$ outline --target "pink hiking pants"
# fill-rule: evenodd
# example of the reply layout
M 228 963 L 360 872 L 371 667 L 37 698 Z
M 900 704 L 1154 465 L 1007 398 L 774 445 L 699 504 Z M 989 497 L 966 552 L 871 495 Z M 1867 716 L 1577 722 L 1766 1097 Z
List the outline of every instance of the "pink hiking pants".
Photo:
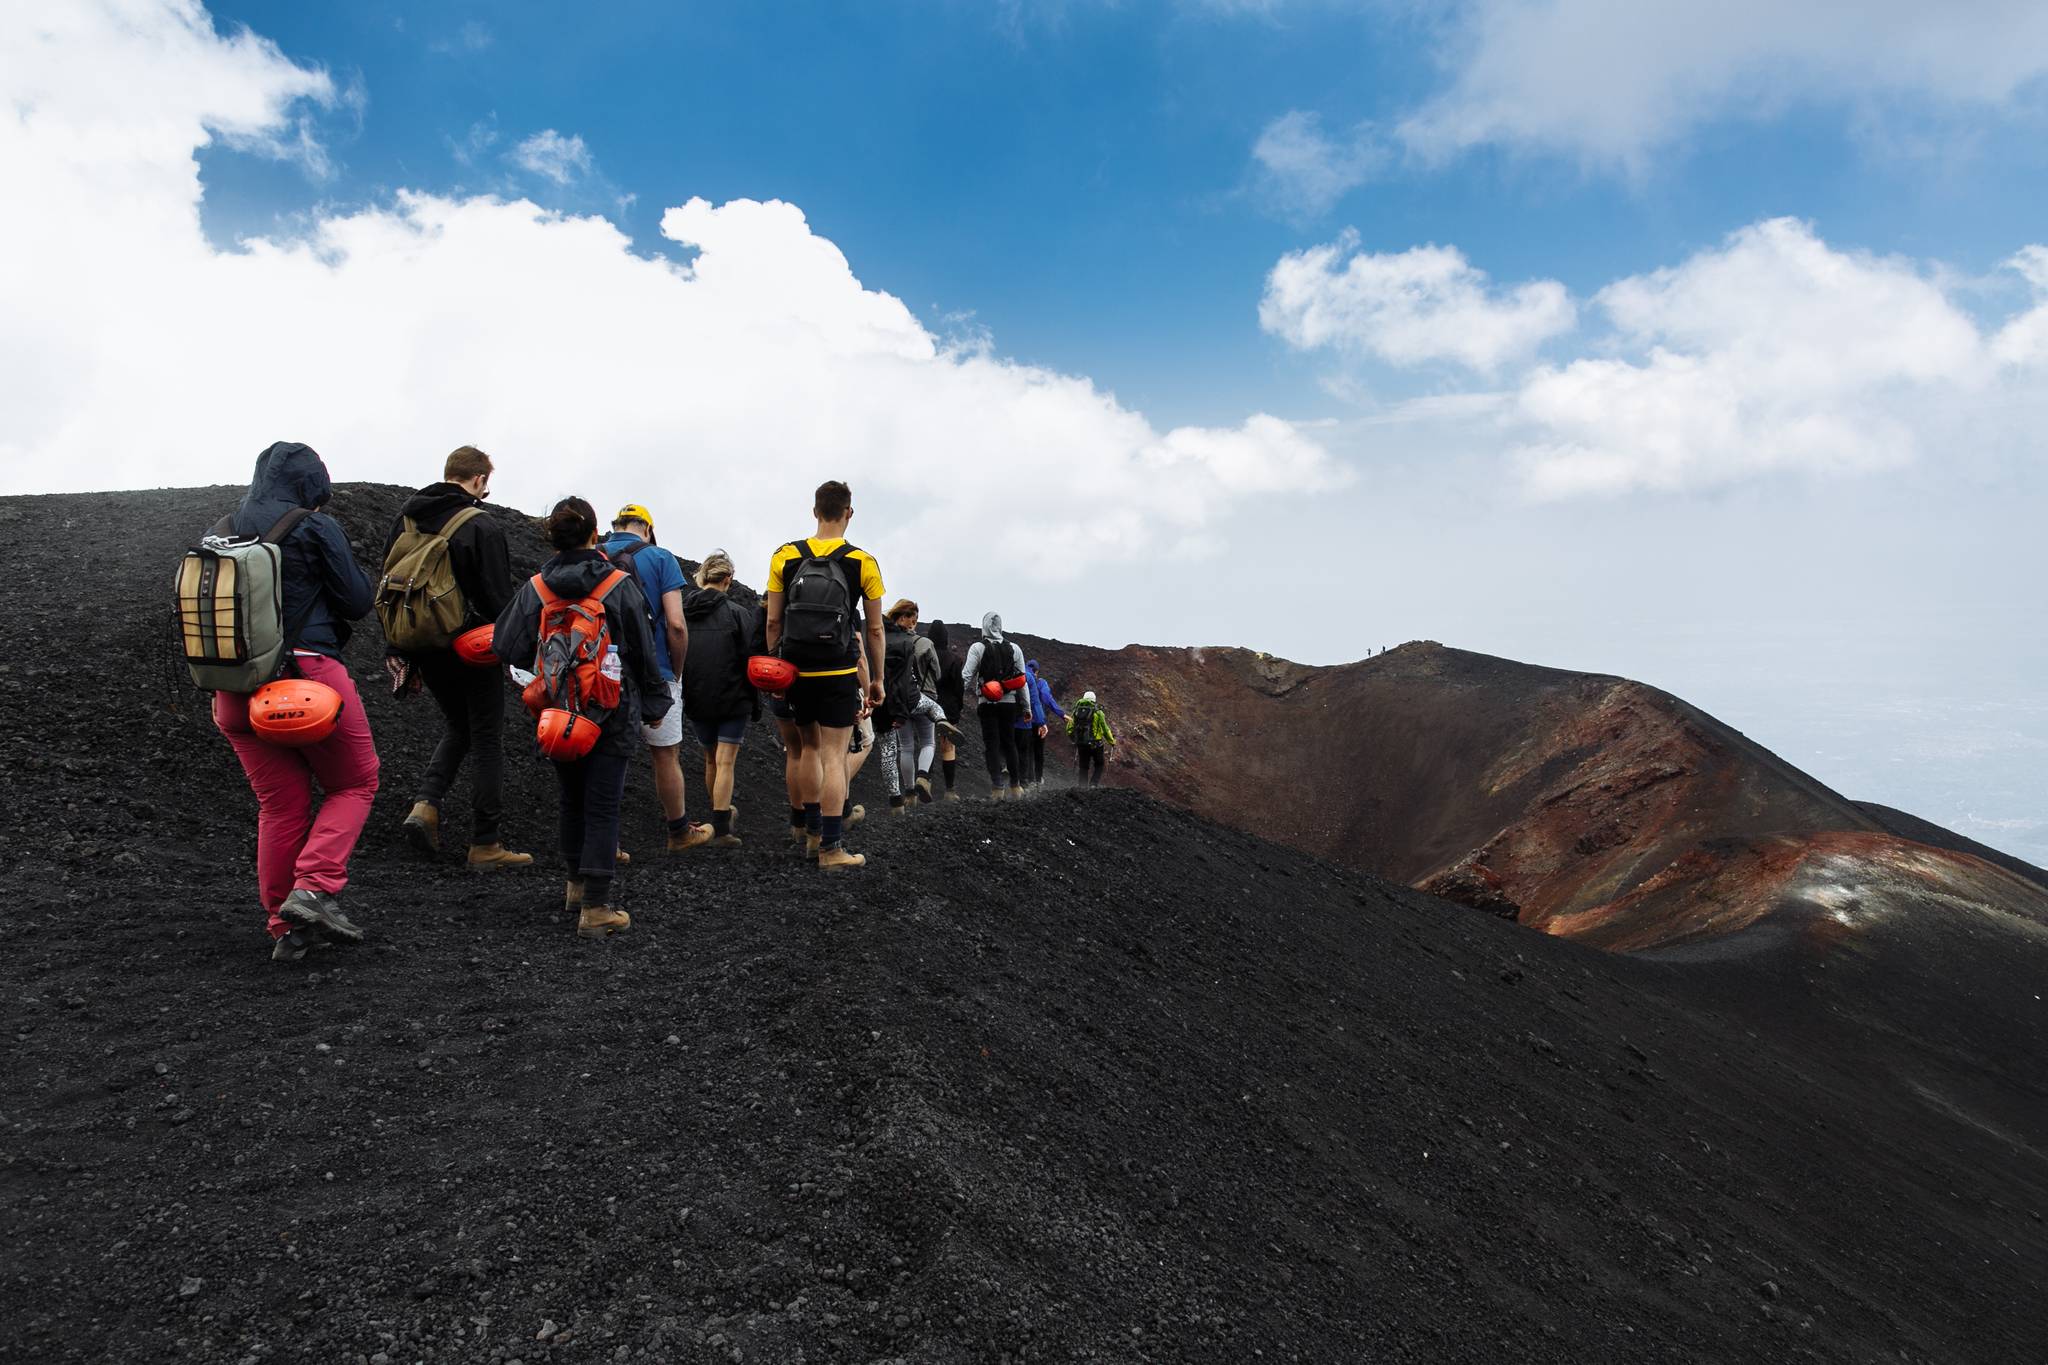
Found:
M 336 730 L 322 743 L 298 749 L 272 745 L 258 738 L 249 727 L 246 694 L 216 693 L 214 703 L 214 722 L 234 748 L 259 803 L 257 873 L 260 899 L 272 938 L 281 937 L 290 927 L 276 912 L 295 887 L 337 894 L 347 885 L 347 862 L 368 818 L 378 785 L 379 763 L 361 700 L 344 665 L 325 656 L 301 654 L 297 660 L 304 677 L 336 688 L 344 702 Z M 325 795 L 316 815 L 312 802 L 315 781 Z

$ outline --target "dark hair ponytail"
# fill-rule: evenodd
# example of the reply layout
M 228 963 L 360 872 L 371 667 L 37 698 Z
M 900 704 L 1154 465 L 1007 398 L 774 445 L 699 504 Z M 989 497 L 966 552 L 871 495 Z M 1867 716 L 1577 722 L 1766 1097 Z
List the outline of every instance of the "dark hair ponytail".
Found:
M 557 503 L 544 523 L 545 534 L 550 544 L 558 551 L 564 552 L 582 548 L 588 544 L 597 529 L 597 519 L 591 504 L 579 497 L 572 496 L 564 498 Z

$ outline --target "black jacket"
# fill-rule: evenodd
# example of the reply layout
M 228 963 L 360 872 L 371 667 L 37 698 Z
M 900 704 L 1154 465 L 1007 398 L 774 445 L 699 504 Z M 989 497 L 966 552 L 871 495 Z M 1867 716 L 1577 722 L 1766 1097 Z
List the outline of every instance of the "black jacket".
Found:
M 635 726 L 657 724 L 673 704 L 655 659 L 644 598 L 635 579 L 629 572 L 606 599 L 608 631 L 622 658 L 621 703 L 604 721 L 598 743 L 606 752 L 630 752 L 642 742 Z M 541 600 L 530 579 L 522 584 L 495 624 L 494 649 L 500 659 L 530 671 L 536 656 Z M 595 549 L 562 552 L 543 565 L 540 573 L 550 590 L 563 597 L 578 598 L 588 595 L 615 566 Z
M 469 519 L 449 540 L 449 563 L 466 605 L 466 625 L 495 621 L 510 603 L 514 589 L 507 538 L 502 528 L 486 509 L 486 514 Z M 388 532 L 380 562 L 386 564 L 408 516 L 422 532 L 437 533 L 457 512 L 469 507 L 484 507 L 483 502 L 452 483 L 439 482 L 418 490 L 404 505 Z
M 728 594 L 707 588 L 686 588 L 682 605 L 690 642 L 681 679 L 685 711 L 694 720 L 707 721 L 759 716 L 759 695 L 747 680 L 746 667 L 748 656 L 759 651 L 755 613 L 732 601 Z
M 317 510 L 300 520 L 280 544 L 284 613 L 290 645 L 338 658 L 352 631 L 347 623 L 367 614 L 374 602 L 375 583 L 355 560 L 345 532 L 331 516 Z M 305 444 L 278 442 L 259 455 L 250 486 L 231 519 L 233 532 L 244 537 L 263 534 L 292 508 L 320 509 L 331 497 L 332 482 L 317 452 Z

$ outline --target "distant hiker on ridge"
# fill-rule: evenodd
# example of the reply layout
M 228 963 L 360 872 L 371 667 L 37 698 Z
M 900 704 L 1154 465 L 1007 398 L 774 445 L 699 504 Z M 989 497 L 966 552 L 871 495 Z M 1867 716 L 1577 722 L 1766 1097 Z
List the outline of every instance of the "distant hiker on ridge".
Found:
M 1052 714 L 1065 719 L 1066 712 L 1059 707 L 1048 684 L 1039 676 L 1037 660 L 1026 660 L 1026 686 L 1021 695 L 1024 700 L 1015 727 L 1019 761 L 1018 786 L 1036 786 L 1042 783 L 1044 768 L 1044 746 Z
M 649 629 L 662 686 L 672 702 L 660 723 L 649 727 L 641 734 L 650 754 L 657 797 L 666 820 L 666 850 L 675 852 L 706 845 L 713 837 L 712 827 L 688 821 L 684 783 L 679 760 L 683 718 L 680 673 L 687 663 L 689 632 L 681 601 L 688 582 L 672 553 L 655 543 L 652 515 L 645 506 L 629 502 L 614 516 L 611 533 L 596 547 L 611 561 L 634 575 L 649 611 Z
M 520 590 L 495 624 L 495 643 L 501 658 L 532 661 L 537 680 L 527 688 L 526 703 L 539 722 L 536 737 L 555 770 L 560 793 L 559 847 L 566 870 L 565 908 L 578 911 L 578 935 L 602 938 L 630 926 L 630 915 L 612 904 L 622 800 L 628 767 L 644 727 L 658 727 L 675 702 L 659 668 L 646 603 L 633 574 L 609 561 L 597 547 L 597 515 L 586 500 L 571 496 L 558 502 L 544 523 L 545 536 L 557 552 Z
M 1016 722 L 1023 708 L 1020 697 L 1025 686 L 1026 662 L 1021 646 L 1003 638 L 1001 615 L 992 611 L 983 616 L 980 636 L 969 649 L 960 677 L 968 693 L 976 698 L 993 800 L 1010 799 L 1017 791 L 1011 784 L 1022 780 L 1016 741 Z
M 407 839 L 429 856 L 440 851 L 440 806 L 465 759 L 470 760 L 472 816 L 466 865 L 476 870 L 531 865 L 532 855 L 506 851 L 501 841 L 505 676 L 494 655 L 477 665 L 466 662 L 455 651 L 456 636 L 494 621 L 513 597 L 508 544 L 502 527 L 483 509 L 494 467 L 487 453 L 466 444 L 446 456 L 442 480 L 419 489 L 402 507 L 385 540 L 376 609 L 387 640 L 386 669 L 394 694 L 416 693 L 424 686 L 443 716 L 444 731 L 415 790 L 417 795 L 403 826 Z
M 1066 720 L 1066 731 L 1076 744 L 1078 779 L 1083 786 L 1099 786 L 1102 780 L 1106 750 L 1116 743 L 1106 712 L 1099 704 L 1093 691 L 1087 691 Z
M 348 622 L 369 613 L 376 584 L 354 560 L 345 530 L 322 509 L 331 497 L 331 479 L 318 453 L 304 444 L 278 442 L 259 455 L 249 489 L 235 512 L 214 529 L 215 536 L 261 537 L 277 546 L 285 673 L 326 685 L 340 695 L 341 709 L 330 734 L 306 747 L 285 747 L 259 737 L 251 724 L 250 691 L 215 691 L 213 721 L 234 748 L 258 802 L 256 878 L 276 961 L 298 961 L 317 942 L 360 943 L 365 933 L 341 913 L 338 897 L 348 883 L 348 862 L 370 813 L 379 778 L 379 761 L 358 692 L 340 657 L 351 632 Z M 315 782 L 323 795 L 316 814 L 312 800 Z
M 766 647 L 799 670 L 785 697 L 801 742 L 798 773 L 806 824 L 806 847 L 824 871 L 864 866 L 866 858 L 843 848 L 847 814 L 848 754 L 852 730 L 865 709 L 881 704 L 885 686 L 878 670 L 884 647 L 880 600 L 885 588 L 875 558 L 844 539 L 853 511 L 849 486 L 836 480 L 821 484 L 814 495 L 815 536 L 786 543 L 772 554 L 766 585 Z
M 746 659 L 759 650 L 755 616 L 728 596 L 734 580 L 734 564 L 723 549 L 715 549 L 705 556 L 695 577 L 695 586 L 684 595 L 682 611 L 690 629 L 690 647 L 681 673 L 683 710 L 703 749 L 705 782 L 711 811 L 712 846 L 733 847 L 742 843 L 734 828 L 733 789 L 738 755 L 750 723 L 760 717 L 760 694 L 747 682 Z
M 946 723 L 935 693 L 942 666 L 931 640 L 916 634 L 919 605 L 908 599 L 900 599 L 887 611 L 884 661 L 885 701 L 878 717 L 881 736 L 879 746 L 892 811 L 908 812 L 911 803 L 933 801 L 930 771 L 936 748 L 936 726 Z M 906 750 L 914 760 L 913 778 L 906 783 L 901 764 Z

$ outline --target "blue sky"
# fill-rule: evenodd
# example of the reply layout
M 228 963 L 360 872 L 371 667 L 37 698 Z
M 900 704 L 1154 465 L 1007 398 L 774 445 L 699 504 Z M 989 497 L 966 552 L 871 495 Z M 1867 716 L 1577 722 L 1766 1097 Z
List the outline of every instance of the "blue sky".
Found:
M 763 562 L 827 475 L 855 484 L 857 539 L 880 555 L 891 585 L 951 620 L 998 608 L 1020 628 L 1097 643 L 1240 644 L 1323 664 L 1412 638 L 1645 679 L 1717 712 L 1831 783 L 2048 862 L 2048 629 L 2039 528 L 2048 512 L 2048 11 L 2035 0 L 1661 0 L 878 0 L 858 5 L 272 4 L 79 0 L 0 11 L 0 148 L 19 210 L 0 223 L 0 492 L 235 481 L 271 439 L 309 440 L 341 477 L 424 483 L 454 443 L 493 450 L 500 498 L 536 510 L 564 492 L 654 505 L 679 548 Z

